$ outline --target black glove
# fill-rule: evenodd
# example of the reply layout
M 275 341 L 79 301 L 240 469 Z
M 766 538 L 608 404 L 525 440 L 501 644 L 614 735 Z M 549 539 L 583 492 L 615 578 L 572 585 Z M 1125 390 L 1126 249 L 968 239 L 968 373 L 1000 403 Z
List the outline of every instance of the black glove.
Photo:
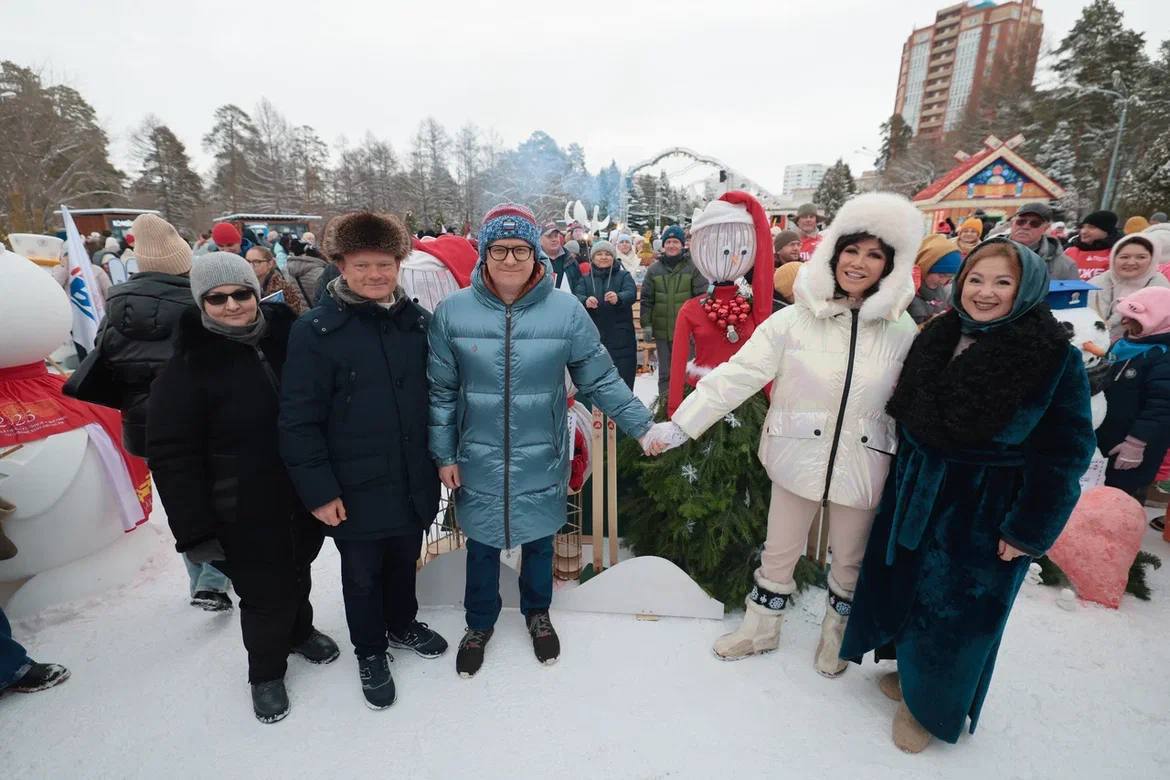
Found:
M 201 543 L 185 551 L 187 558 L 193 563 L 200 564 L 226 560 L 226 555 L 222 546 L 218 539 L 212 539 Z

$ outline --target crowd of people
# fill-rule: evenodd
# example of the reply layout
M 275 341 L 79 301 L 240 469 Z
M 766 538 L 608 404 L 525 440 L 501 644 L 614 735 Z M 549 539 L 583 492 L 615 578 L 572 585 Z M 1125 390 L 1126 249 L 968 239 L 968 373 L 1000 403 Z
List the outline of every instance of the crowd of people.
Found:
M 465 623 L 454 666 L 463 678 L 478 674 L 501 611 L 499 556 L 519 547 L 521 609 L 537 661 L 554 664 L 562 649 L 551 619 L 553 536 L 564 524 L 572 443 L 567 422 L 570 387 L 607 414 L 652 457 L 694 439 L 768 385 L 771 403 L 758 454 L 773 484 L 763 549 L 741 627 L 714 642 L 719 658 L 738 659 L 775 650 L 795 582 L 792 574 L 818 511 L 832 515 L 829 602 L 813 663 L 830 678 L 867 652 L 899 662 L 881 689 L 898 702 L 893 739 L 902 750 L 920 752 L 933 736 L 951 742 L 978 720 L 1004 626 L 1030 559 L 1044 554 L 1065 524 L 1094 448 L 1109 454 L 1106 483 L 1142 498 L 1170 450 L 1170 227 L 1160 213 L 1119 237 L 1112 212 L 1090 213 L 1067 243 L 1053 236 L 1050 207 L 1031 203 L 993 230 L 976 216 L 924 238 L 921 213 L 899 195 L 856 196 L 825 226 L 811 203 L 798 209 L 793 230 L 773 228 L 771 241 L 773 310 L 728 360 L 705 374 L 669 418 L 658 422 L 633 393 L 638 331 L 657 353 L 659 398 L 666 399 L 673 353 L 693 346 L 674 342 L 680 309 L 712 286 L 690 259 L 688 229 L 672 224 L 656 239 L 616 232 L 602 239 L 556 223 L 541 224 L 526 206 L 504 203 L 486 212 L 473 243 L 478 256 L 470 282 L 429 312 L 404 290 L 398 273 L 414 239 L 398 217 L 361 212 L 335 217 L 322 234 L 246 236 L 226 222 L 192 242 L 156 214 L 139 215 L 131 229 L 136 273 L 105 291 L 106 318 L 95 345 L 65 387 L 76 398 L 121 409 L 127 450 L 147 459 L 190 578 L 191 604 L 210 610 L 232 609 L 229 586 L 238 594 L 254 713 L 263 723 L 281 720 L 291 709 L 284 679 L 289 653 L 321 665 L 340 657 L 338 644 L 313 626 L 310 567 L 328 535 L 339 550 L 344 609 L 365 703 L 382 710 L 396 701 L 389 649 L 436 659 L 448 650 L 447 640 L 418 619 L 415 577 L 423 533 L 437 515 L 442 485 L 452 494 L 467 543 Z M 1105 423 L 1094 433 L 1083 358 L 1045 304 L 1051 280 L 1092 281 L 1092 302 L 1113 336 L 1102 378 L 1110 408 Z M 13 668 L 11 688 L 30 691 L 65 678 L 64 668 L 33 664 L 12 640 L 5 620 L 0 626 L 0 673 Z M 113 245 L 94 250 L 95 267 L 119 255 Z

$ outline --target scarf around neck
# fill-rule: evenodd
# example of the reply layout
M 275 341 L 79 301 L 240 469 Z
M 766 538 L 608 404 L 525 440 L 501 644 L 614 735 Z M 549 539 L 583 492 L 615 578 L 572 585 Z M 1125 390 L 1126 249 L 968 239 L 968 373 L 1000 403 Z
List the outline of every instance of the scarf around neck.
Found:
M 256 318 L 251 324 L 243 326 L 232 326 L 221 323 L 208 316 L 205 312 L 201 312 L 202 323 L 205 329 L 212 333 L 236 342 L 244 344 L 255 348 L 267 333 L 268 325 L 262 309 L 258 308 Z
M 1010 325 L 981 334 L 963 334 L 960 314 L 956 309 L 930 320 L 913 343 L 886 411 L 918 440 L 943 451 L 987 446 L 1010 424 L 1022 405 L 1060 372 L 1069 350 L 1067 335 L 1045 304 L 1029 310 Z M 963 338 L 972 339 L 966 349 L 955 354 Z
M 357 307 L 367 305 L 377 305 L 379 302 L 363 297 L 352 290 L 345 281 L 344 277 L 338 276 L 328 282 L 326 289 L 336 301 L 345 305 Z M 406 299 L 406 294 L 400 284 L 393 292 L 388 310 L 396 310 Z

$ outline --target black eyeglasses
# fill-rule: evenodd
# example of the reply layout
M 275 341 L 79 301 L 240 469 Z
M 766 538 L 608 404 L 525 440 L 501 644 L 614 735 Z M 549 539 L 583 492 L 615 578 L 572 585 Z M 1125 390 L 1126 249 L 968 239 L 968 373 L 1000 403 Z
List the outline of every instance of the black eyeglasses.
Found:
M 225 305 L 229 297 L 237 302 L 245 302 L 254 297 L 255 293 L 252 289 L 242 289 L 227 293 L 210 293 L 203 296 L 203 301 L 215 306 L 220 306 Z
M 524 262 L 532 258 L 533 254 L 532 248 L 526 245 L 522 246 L 510 247 L 494 245 L 488 248 L 488 255 L 492 260 L 499 261 L 505 260 L 510 253 L 514 257 L 517 262 Z

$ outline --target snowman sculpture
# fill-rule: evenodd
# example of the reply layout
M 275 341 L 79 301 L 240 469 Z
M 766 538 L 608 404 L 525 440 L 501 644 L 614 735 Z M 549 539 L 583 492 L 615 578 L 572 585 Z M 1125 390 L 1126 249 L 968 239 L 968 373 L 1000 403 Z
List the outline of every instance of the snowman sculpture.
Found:
M 447 234 L 428 240 L 414 239 L 412 252 L 402 262 L 399 279 L 407 295 L 430 312 L 434 312 L 440 302 L 453 292 L 469 286 L 471 273 L 478 258 L 478 253 L 468 240 L 459 236 Z
M 1088 305 L 1088 294 L 1097 289 L 1093 284 L 1077 280 L 1051 282 L 1047 300 L 1055 318 L 1066 328 L 1071 344 L 1080 350 L 1090 380 L 1092 421 L 1095 429 L 1103 423 L 1107 410 L 1102 381 L 1109 368 L 1107 354 L 1111 344 L 1108 327 L 1097 311 Z M 1090 467 L 1089 474 L 1099 473 L 1100 479 L 1104 478 L 1104 455 L 1098 451 Z
M 671 416 L 683 400 L 684 385 L 694 386 L 701 377 L 733 356 L 747 340 L 758 325 L 771 314 L 774 264 L 770 226 L 762 205 L 747 192 L 731 191 L 694 213 L 691 229 L 690 253 L 696 268 L 711 283 L 706 294 L 689 300 L 679 309 L 673 343 L 684 346 L 694 339 L 694 360 L 688 362 L 688 350 L 683 346 L 673 350 L 667 411 Z M 735 283 L 750 271 L 753 277 L 750 289 Z
M 7 510 L 1 519 L 0 602 L 11 617 L 27 616 L 55 604 L 91 596 L 106 588 L 130 582 L 152 546 L 151 534 L 127 534 L 147 519 L 151 506 L 150 476 L 144 462 L 120 448 L 120 413 L 62 396 L 63 377 L 47 372 L 44 358 L 70 336 L 71 307 L 60 285 L 28 259 L 0 248 L 0 332 L 5 333 L 0 345 L 0 503 Z

